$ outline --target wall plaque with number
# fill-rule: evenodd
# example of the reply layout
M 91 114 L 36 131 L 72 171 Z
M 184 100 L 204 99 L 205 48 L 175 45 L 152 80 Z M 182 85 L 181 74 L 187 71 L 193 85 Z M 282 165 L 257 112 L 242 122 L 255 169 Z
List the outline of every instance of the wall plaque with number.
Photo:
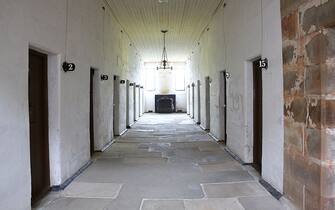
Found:
M 259 64 L 259 68 L 262 69 L 268 69 L 268 59 L 266 58 L 262 59 L 260 59 Z
M 65 72 L 74 71 L 76 67 L 74 63 L 70 63 L 64 62 L 62 66 L 62 67 Z

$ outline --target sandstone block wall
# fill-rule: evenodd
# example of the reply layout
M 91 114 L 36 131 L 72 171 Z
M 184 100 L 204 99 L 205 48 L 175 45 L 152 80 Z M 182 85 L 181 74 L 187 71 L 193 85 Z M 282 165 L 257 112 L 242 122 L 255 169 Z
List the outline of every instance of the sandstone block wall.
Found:
M 314 0 L 281 0 L 283 44 L 284 79 L 284 109 L 285 121 L 284 134 L 285 138 L 284 155 L 284 193 L 299 209 L 324 209 L 331 210 L 335 209 L 335 84 L 335 0 L 326 1 Z

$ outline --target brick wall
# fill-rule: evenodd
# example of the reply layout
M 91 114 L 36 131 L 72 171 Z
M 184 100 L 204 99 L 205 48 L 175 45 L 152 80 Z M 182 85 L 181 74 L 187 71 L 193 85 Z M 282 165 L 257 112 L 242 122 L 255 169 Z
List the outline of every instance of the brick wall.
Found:
M 284 76 L 285 123 L 284 170 L 284 193 L 299 209 L 320 209 L 335 210 L 335 204 L 335 81 L 335 0 L 281 0 L 283 44 Z

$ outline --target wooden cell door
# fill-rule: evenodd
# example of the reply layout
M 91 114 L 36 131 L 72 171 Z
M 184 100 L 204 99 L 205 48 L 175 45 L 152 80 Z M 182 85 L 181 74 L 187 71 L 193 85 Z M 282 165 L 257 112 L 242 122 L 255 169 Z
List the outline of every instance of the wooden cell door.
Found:
M 219 92 L 220 92 L 219 97 L 219 101 L 220 111 L 219 109 L 220 117 L 220 126 L 221 134 L 220 138 L 226 143 L 227 143 L 227 72 L 225 71 L 221 71 L 220 74 L 220 87 Z
M 206 110 L 205 108 L 206 112 L 206 130 L 210 130 L 210 122 L 211 118 L 210 113 L 210 97 L 211 91 L 210 93 L 210 88 L 211 84 L 210 86 L 211 80 L 209 76 L 205 78 L 205 100 Z
M 136 119 L 138 120 L 140 118 L 141 114 L 140 115 L 141 103 L 141 94 L 140 96 L 141 92 L 140 89 L 140 85 L 137 85 L 136 90 L 137 88 L 136 92 L 137 96 L 137 108 Z
M 133 114 L 134 122 L 138 121 L 137 120 L 136 111 L 137 107 L 136 109 L 137 105 L 137 93 L 136 89 L 137 91 L 136 85 L 138 84 L 134 83 L 133 86 Z
M 196 99 L 197 103 L 197 116 L 196 123 L 199 124 L 201 123 L 201 91 L 200 93 L 201 89 L 201 85 L 200 80 L 197 80 L 197 101 Z
M 195 85 L 196 84 L 192 83 L 191 88 L 191 118 L 194 119 L 195 115 Z
M 188 85 L 187 88 L 187 114 L 190 115 L 190 85 Z
M 253 141 L 254 139 L 253 146 L 253 165 L 256 170 L 261 173 L 262 165 L 262 130 L 263 124 L 262 120 L 263 116 L 262 109 L 262 71 L 259 67 L 259 65 L 260 59 L 259 59 L 253 62 L 253 127 L 254 125 L 253 132 Z
M 94 71 L 95 71 L 92 67 L 90 70 L 90 151 L 91 157 L 94 153 Z
M 129 128 L 130 128 L 130 82 L 128 79 L 126 82 L 126 127 Z
M 49 157 L 48 118 L 48 90 L 47 61 L 47 55 L 38 52 L 33 50 L 29 50 L 29 77 L 28 81 L 29 87 L 29 112 L 30 134 L 30 153 L 31 175 L 31 184 L 32 196 L 31 201 L 33 205 L 47 194 L 50 188 L 50 174 Z

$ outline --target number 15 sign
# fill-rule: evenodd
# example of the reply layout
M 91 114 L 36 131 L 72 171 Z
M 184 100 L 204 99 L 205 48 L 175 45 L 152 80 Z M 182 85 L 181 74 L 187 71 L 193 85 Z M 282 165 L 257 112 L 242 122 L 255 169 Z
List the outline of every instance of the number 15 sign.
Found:
M 259 67 L 260 69 L 264 69 L 267 70 L 268 68 L 268 59 L 266 58 L 262 59 L 260 59 L 259 62 Z

